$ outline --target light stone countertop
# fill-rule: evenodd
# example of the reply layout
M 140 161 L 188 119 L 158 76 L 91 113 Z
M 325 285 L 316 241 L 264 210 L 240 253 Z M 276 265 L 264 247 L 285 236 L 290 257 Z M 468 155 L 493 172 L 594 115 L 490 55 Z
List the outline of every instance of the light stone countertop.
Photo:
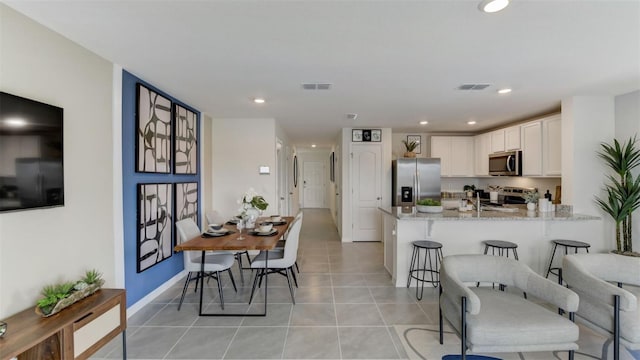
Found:
M 517 211 L 510 212 L 483 210 L 478 214 L 477 210 L 462 212 L 455 210 L 445 210 L 440 213 L 425 213 L 417 212 L 415 207 L 391 207 L 384 208 L 378 207 L 379 210 L 399 220 L 420 221 L 428 220 L 441 221 L 465 221 L 469 220 L 484 221 L 574 221 L 597 220 L 601 217 L 581 214 L 576 214 L 569 212 L 548 212 L 528 211 L 525 209 L 517 209 Z

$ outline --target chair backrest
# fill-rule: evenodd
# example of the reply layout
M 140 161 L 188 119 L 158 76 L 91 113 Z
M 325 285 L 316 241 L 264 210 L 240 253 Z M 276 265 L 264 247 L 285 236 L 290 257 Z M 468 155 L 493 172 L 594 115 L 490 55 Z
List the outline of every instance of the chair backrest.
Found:
M 178 238 L 177 239 L 177 243 L 180 244 L 186 241 L 201 235 L 201 231 L 195 222 L 192 218 L 187 218 L 176 222 L 176 226 Z M 183 251 L 185 264 L 188 263 L 193 262 L 192 260 L 196 255 L 194 251 Z
M 605 281 L 618 282 L 631 285 L 640 286 L 640 258 L 636 257 L 611 254 L 573 254 L 569 257 L 565 257 L 567 262 L 572 262 L 571 265 L 580 271 L 591 274 L 596 277 Z
M 299 242 L 299 237 L 302 223 L 302 219 L 293 222 L 288 233 L 287 239 L 284 246 L 283 262 L 290 266 L 294 264 L 296 260 Z
M 205 219 L 207 223 L 208 224 L 221 223 L 221 218 L 219 212 L 214 210 L 206 211 L 205 212 Z

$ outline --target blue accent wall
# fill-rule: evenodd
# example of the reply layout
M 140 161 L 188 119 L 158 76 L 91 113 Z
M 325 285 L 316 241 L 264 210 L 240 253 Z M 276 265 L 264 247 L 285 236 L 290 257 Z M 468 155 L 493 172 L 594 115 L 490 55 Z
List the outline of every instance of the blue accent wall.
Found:
M 197 140 L 200 145 L 200 116 L 199 111 L 135 76 L 127 71 L 123 71 L 122 92 L 122 130 L 123 218 L 125 269 L 125 285 L 127 292 L 127 307 L 131 306 L 183 270 L 183 254 L 175 253 L 169 258 L 137 274 L 137 184 L 142 183 L 165 183 L 198 182 L 198 202 L 201 212 L 201 192 L 200 175 L 186 175 L 139 173 L 135 173 L 136 157 L 136 84 L 140 83 L 152 90 L 170 99 L 174 104 L 176 103 L 196 113 L 198 117 L 198 127 Z M 198 145 L 198 161 L 197 168 L 200 169 L 200 149 Z

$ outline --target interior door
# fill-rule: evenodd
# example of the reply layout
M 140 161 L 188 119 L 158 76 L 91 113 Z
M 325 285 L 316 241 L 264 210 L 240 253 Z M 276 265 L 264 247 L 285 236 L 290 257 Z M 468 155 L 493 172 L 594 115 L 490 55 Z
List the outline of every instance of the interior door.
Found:
M 305 161 L 303 165 L 303 208 L 322 208 L 326 207 L 325 201 L 326 197 L 326 180 L 328 176 L 326 172 L 325 164 L 320 161 Z
M 352 236 L 352 241 L 381 241 L 381 215 L 378 209 L 381 198 L 381 146 L 376 144 L 371 144 L 361 145 L 360 144 L 352 146 L 352 164 L 351 168 L 352 188 L 352 221 L 353 225 Z
M 287 181 L 287 176 L 288 172 L 287 163 L 286 159 L 287 157 L 282 141 L 277 138 L 276 149 L 277 179 L 278 214 L 285 215 L 289 215 L 289 211 L 287 198 L 288 198 L 287 194 L 288 190 Z

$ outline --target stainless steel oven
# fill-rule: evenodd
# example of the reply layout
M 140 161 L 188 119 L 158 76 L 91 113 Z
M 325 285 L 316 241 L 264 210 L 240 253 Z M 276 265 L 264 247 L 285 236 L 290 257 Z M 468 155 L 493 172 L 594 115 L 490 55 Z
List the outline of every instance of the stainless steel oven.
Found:
M 489 175 L 502 176 L 520 176 L 522 172 L 522 156 L 521 151 L 509 151 L 507 152 L 495 153 L 489 154 Z

